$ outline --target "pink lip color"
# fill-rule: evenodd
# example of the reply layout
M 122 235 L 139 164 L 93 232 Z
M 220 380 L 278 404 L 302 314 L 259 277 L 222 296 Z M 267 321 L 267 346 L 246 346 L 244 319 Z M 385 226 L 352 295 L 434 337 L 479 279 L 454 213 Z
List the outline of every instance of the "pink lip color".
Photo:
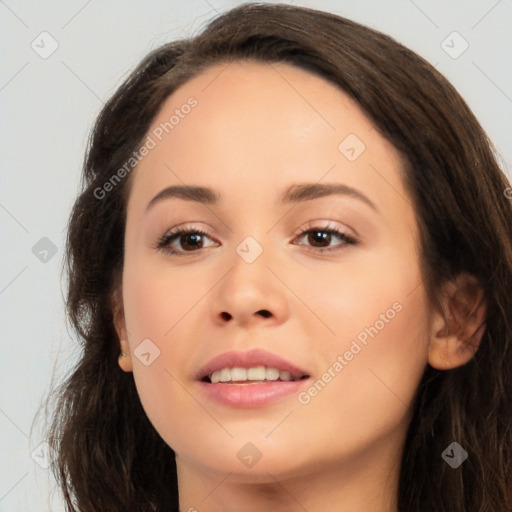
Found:
M 212 359 L 201 368 L 195 377 L 200 380 L 218 370 L 229 367 L 230 368 L 236 367 L 247 368 L 258 366 L 274 367 L 280 370 L 288 371 L 294 378 L 299 378 L 305 375 L 310 375 L 308 371 L 299 368 L 278 356 L 267 351 L 259 349 L 253 349 L 245 352 L 237 351 L 232 351 L 226 352 Z
M 305 375 L 310 376 L 310 372 L 302 369 L 276 355 L 262 349 L 253 349 L 245 352 L 233 351 L 224 353 L 214 358 L 201 368 L 196 377 L 204 393 L 210 398 L 222 404 L 233 407 L 248 408 L 261 407 L 276 402 L 289 395 L 298 393 L 301 387 L 309 384 L 309 379 L 299 379 Z M 257 383 L 238 384 L 228 383 L 215 383 L 205 382 L 203 378 L 210 375 L 215 371 L 225 368 L 232 368 L 237 367 L 248 368 L 257 366 L 273 367 L 288 372 L 295 378 L 301 380 L 289 381 L 269 381 Z
M 272 404 L 289 395 L 298 393 L 301 387 L 308 383 L 309 379 L 294 381 L 272 381 L 250 384 L 239 384 L 219 383 L 215 384 L 204 382 L 200 382 L 201 387 L 208 397 L 220 403 L 232 407 L 247 408 L 251 408 L 260 407 Z

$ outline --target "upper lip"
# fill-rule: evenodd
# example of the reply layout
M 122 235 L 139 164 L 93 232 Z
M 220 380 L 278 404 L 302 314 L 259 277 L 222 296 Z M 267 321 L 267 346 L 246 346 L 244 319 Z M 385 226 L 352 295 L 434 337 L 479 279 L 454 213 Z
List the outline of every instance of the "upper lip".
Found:
M 219 355 L 210 360 L 201 368 L 197 374 L 197 379 L 202 381 L 205 377 L 209 377 L 214 371 L 218 371 L 224 368 L 232 368 L 236 367 L 243 368 L 249 368 L 257 366 L 273 367 L 283 371 L 288 371 L 295 380 L 310 375 L 308 371 L 300 368 L 289 362 L 277 355 L 261 349 L 253 349 L 248 351 L 229 351 Z

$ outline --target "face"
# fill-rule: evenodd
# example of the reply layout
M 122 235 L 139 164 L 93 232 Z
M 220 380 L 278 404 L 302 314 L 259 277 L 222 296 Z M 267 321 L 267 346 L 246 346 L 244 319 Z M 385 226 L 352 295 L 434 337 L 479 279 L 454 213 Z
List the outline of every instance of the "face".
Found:
M 348 96 L 323 79 L 290 65 L 241 62 L 213 66 L 181 87 L 166 102 L 148 132 L 147 151 L 134 173 L 128 202 L 122 292 L 124 315 L 122 328 L 128 341 L 129 356 L 120 364 L 125 371 L 132 371 L 143 407 L 156 429 L 176 454 L 178 466 L 232 474 L 241 481 L 266 481 L 272 477 L 307 473 L 324 466 L 346 464 L 358 457 L 397 459 L 410 418 L 410 406 L 427 362 L 429 329 L 427 299 L 419 269 L 418 230 L 413 207 L 401 179 L 402 159 Z M 212 192 L 193 197 L 190 192 L 163 191 L 173 186 L 205 187 Z

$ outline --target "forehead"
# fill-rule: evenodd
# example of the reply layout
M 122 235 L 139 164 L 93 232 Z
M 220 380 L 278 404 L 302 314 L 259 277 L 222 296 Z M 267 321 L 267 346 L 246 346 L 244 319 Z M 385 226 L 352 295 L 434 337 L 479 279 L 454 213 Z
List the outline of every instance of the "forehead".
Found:
M 336 85 L 317 75 L 287 63 L 266 63 L 250 61 L 237 61 L 213 65 L 178 88 L 164 103 L 152 126 L 153 129 L 169 120 L 169 113 L 180 111 L 192 97 L 197 100 L 199 108 L 194 108 L 195 115 L 178 130 L 173 128 L 170 138 L 178 138 L 186 124 L 194 123 L 194 129 L 200 128 L 199 123 L 208 124 L 208 128 L 224 128 L 241 127 L 255 136 L 259 128 L 265 127 L 265 132 L 281 132 L 282 137 L 277 141 L 282 142 L 287 135 L 298 135 L 317 130 L 327 137 L 349 125 L 361 134 L 374 128 L 372 123 L 363 112 L 357 103 Z M 264 132 L 255 138 L 256 142 L 265 142 Z M 209 135 L 214 137 L 217 131 Z M 292 130 L 299 129 L 300 133 Z
M 181 86 L 166 100 L 152 123 L 147 135 L 153 140 L 154 146 L 140 162 L 134 172 L 133 192 L 146 197 L 171 183 L 207 184 L 253 195 L 283 188 L 288 182 L 317 181 L 328 175 L 328 181 L 339 180 L 355 185 L 376 178 L 369 165 L 378 166 L 384 174 L 393 174 L 401 164 L 400 156 L 393 146 L 381 136 L 355 101 L 333 84 L 315 74 L 286 63 L 265 63 L 242 61 L 215 64 Z M 387 179 L 396 181 L 397 175 Z

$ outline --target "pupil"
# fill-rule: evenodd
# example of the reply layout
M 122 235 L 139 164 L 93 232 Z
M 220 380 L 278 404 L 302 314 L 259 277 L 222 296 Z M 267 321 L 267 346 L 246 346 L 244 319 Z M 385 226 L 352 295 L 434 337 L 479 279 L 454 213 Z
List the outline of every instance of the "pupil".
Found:
M 184 235 L 185 243 L 181 245 L 185 248 L 185 246 L 188 246 L 193 248 L 197 248 L 200 243 L 201 235 L 196 233 L 197 234 L 188 234 Z
M 312 245 L 313 245 L 320 243 L 325 242 L 329 243 L 331 235 L 332 234 L 321 231 L 315 231 L 310 233 L 310 243 L 313 242 Z

